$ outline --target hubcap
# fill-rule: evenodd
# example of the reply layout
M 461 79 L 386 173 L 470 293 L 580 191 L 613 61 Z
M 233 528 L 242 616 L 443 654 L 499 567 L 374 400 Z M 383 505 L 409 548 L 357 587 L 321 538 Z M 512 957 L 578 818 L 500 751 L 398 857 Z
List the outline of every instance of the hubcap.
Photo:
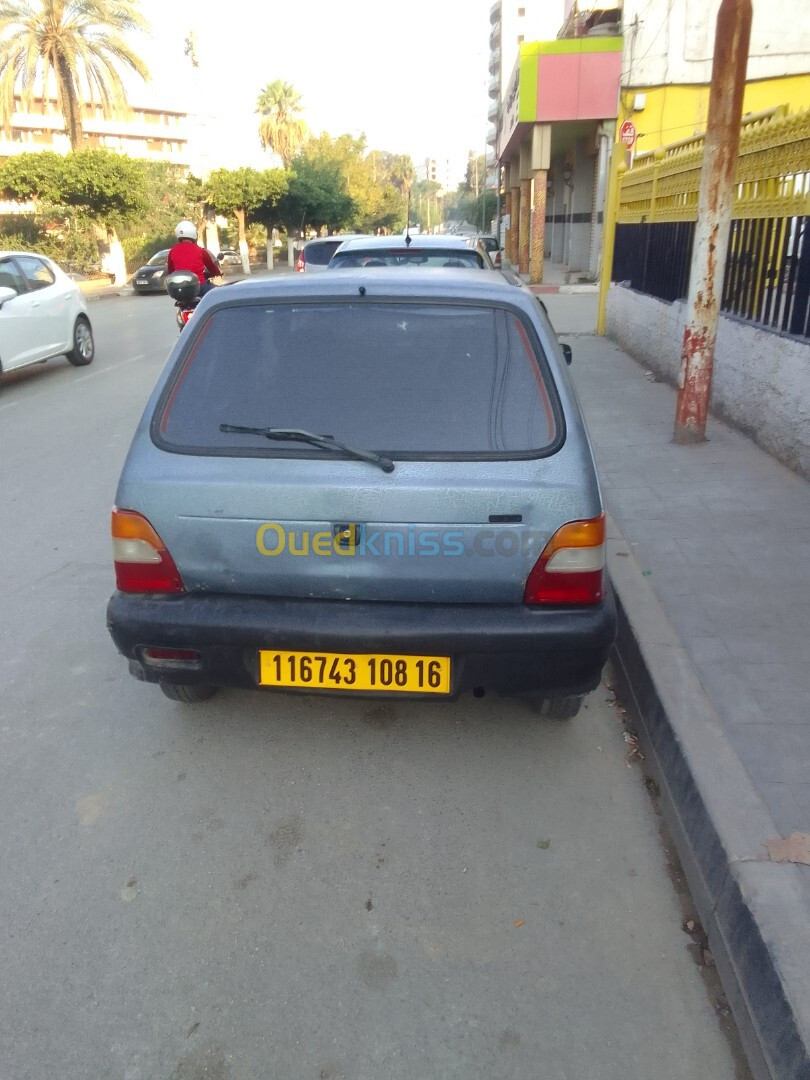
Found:
M 87 359 L 93 356 L 93 341 L 91 332 L 85 323 L 79 323 L 76 328 L 75 336 L 77 349 L 83 359 Z

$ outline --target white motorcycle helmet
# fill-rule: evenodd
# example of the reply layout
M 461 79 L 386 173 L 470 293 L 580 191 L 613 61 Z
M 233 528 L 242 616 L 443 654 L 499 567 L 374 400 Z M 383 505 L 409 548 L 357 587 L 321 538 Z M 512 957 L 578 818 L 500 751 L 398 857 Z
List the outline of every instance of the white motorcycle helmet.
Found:
M 183 220 L 177 224 L 175 231 L 175 235 L 178 239 L 186 239 L 196 241 L 198 236 L 197 228 L 191 221 Z

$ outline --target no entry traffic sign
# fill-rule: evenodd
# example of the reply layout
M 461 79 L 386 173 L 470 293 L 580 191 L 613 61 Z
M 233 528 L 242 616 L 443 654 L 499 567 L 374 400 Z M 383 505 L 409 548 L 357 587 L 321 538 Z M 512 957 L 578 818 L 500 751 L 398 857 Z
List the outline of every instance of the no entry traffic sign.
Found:
M 637 134 L 635 126 L 630 120 L 623 122 L 620 129 L 620 136 L 621 140 L 627 147 L 632 148 L 636 140 Z

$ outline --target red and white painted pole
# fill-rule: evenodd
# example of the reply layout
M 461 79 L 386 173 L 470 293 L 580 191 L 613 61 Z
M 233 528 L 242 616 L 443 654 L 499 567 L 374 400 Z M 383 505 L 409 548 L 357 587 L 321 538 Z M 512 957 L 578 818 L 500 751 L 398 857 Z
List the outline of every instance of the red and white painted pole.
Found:
M 704 442 L 713 367 L 717 329 L 733 206 L 743 101 L 752 17 L 752 0 L 722 0 L 717 19 L 704 156 L 702 166 L 697 219 L 690 275 L 687 323 L 684 334 L 681 358 L 681 371 L 673 440 L 681 445 Z

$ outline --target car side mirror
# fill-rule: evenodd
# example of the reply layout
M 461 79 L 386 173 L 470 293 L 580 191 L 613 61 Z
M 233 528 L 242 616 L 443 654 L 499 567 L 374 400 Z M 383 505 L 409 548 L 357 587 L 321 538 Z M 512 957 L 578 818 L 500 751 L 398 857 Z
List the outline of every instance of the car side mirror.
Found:
M 6 302 L 15 298 L 18 294 L 13 288 L 7 287 L 0 287 L 0 308 Z
M 562 351 L 565 359 L 566 364 L 569 366 L 572 364 L 573 356 L 571 346 L 567 344 L 561 344 Z

